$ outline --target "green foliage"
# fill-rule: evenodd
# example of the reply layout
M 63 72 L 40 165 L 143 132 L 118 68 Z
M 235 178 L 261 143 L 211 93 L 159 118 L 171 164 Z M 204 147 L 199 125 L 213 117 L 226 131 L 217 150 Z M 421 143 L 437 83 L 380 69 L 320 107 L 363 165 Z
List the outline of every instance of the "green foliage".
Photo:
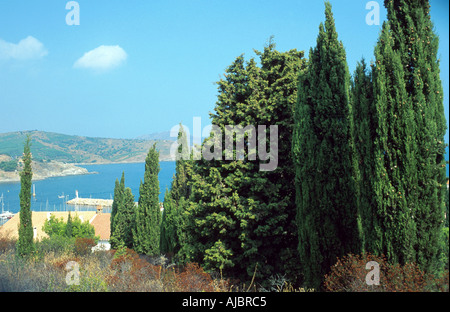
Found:
M 0 162 L 0 170 L 2 170 L 8 172 L 13 172 L 17 169 L 18 165 L 18 161 L 16 160 L 9 160 L 11 161 L 6 161 Z
M 372 208 L 374 204 L 375 195 L 373 185 L 374 161 L 373 141 L 376 135 L 375 130 L 376 114 L 373 97 L 373 93 L 372 72 L 367 68 L 364 58 L 357 65 L 353 78 L 351 86 L 352 105 L 353 109 L 354 133 L 353 136 L 356 165 L 358 169 L 357 173 L 357 184 L 358 204 L 361 220 L 363 236 L 363 247 L 366 248 L 366 240 L 373 241 L 372 237 L 374 225 L 373 226 Z
M 445 217 L 445 227 L 449 228 L 449 221 L 450 217 L 449 212 L 449 189 L 447 188 L 445 204 L 446 208 Z
M 441 236 L 440 245 L 439 265 L 437 271 L 438 272 L 448 271 L 449 269 L 449 227 L 443 227 Z
M 131 248 L 133 245 L 133 234 L 132 232 L 135 226 L 135 219 L 136 209 L 133 195 L 131 189 L 127 187 L 124 191 L 123 195 L 123 199 L 122 203 L 118 206 L 118 210 L 114 218 L 114 230 L 113 234 L 111 238 L 111 244 L 113 248 L 116 248 L 118 242 L 122 242 L 126 247 Z
M 31 164 L 32 160 L 31 149 L 31 137 L 27 136 L 24 146 L 23 160 L 24 166 L 23 170 L 20 172 L 21 188 L 19 195 L 20 199 L 20 222 L 18 231 L 19 237 L 17 244 L 17 254 L 22 257 L 26 257 L 31 256 L 35 249 L 33 238 L 32 216 L 31 207 L 31 197 L 32 175 L 32 171 Z
M 159 185 L 158 174 L 160 169 L 159 162 L 159 153 L 156 149 L 156 145 L 155 143 L 148 153 L 145 164 L 144 182 L 140 184 L 138 207 L 136 213 L 136 222 L 132 234 L 133 232 L 134 247 L 135 251 L 141 254 L 154 255 L 159 254 L 161 214 L 159 204 Z
M 51 237 L 52 236 L 66 236 L 66 224 L 61 216 L 59 219 L 55 217 L 57 216 L 51 215 L 50 218 L 45 221 L 42 229 L 45 233 Z
M 76 255 L 85 256 L 91 253 L 92 247 L 93 247 L 97 244 L 93 238 L 81 237 L 76 237 L 75 240 L 74 247 L 74 251 Z
M 117 178 L 115 182 L 114 195 L 111 211 L 110 220 L 110 235 L 112 239 L 114 235 L 113 236 L 115 225 L 115 217 L 117 213 L 119 208 L 123 205 L 123 200 L 125 189 L 125 182 L 124 173 L 123 171 L 120 183 L 118 179 Z M 111 247 L 115 248 L 114 246 Z
M 72 237 L 73 233 L 73 225 L 71 216 L 69 211 L 68 219 L 65 227 L 65 236 L 70 237 Z
M 374 95 L 376 111 L 376 118 L 374 143 L 374 172 L 372 181 L 375 192 L 375 204 L 370 212 L 373 217 L 371 230 L 374 234 L 368 242 L 367 250 L 376 254 L 385 254 L 390 262 L 403 264 L 413 262 L 417 263 L 421 269 L 431 273 L 438 262 L 445 195 L 445 184 L 444 135 L 447 128 L 443 109 L 442 84 L 439 75 L 439 63 L 437 58 L 438 38 L 434 32 L 429 13 L 429 1 L 413 1 L 395 0 L 385 2 L 389 20 L 384 23 L 375 51 L 375 62 L 373 70 Z
M 227 249 L 222 242 L 218 239 L 211 248 L 206 250 L 204 259 L 205 263 L 205 268 L 211 270 L 217 269 L 218 267 L 221 272 L 225 267 L 233 266 L 233 262 L 229 259 L 233 255 L 231 250 Z
M 58 219 L 52 214 L 49 219 L 45 221 L 42 229 L 45 233 L 51 237 L 56 236 L 64 237 L 83 238 L 90 238 L 98 240 L 98 237 L 95 237 L 95 228 L 87 221 L 82 222 L 80 218 L 77 217 L 77 215 L 72 219 L 69 214 L 68 222 L 64 222 L 62 217 Z
M 177 238 L 176 225 L 177 227 L 177 213 L 175 204 L 172 198 L 171 192 L 166 189 L 164 200 L 164 210 L 162 216 L 161 226 L 160 247 L 161 253 L 168 253 L 173 254 L 175 249 L 178 243 Z
M 284 183 L 293 179 L 293 169 L 290 151 L 290 144 L 292 133 L 292 116 L 297 92 L 298 74 L 304 63 L 303 53 L 296 50 L 285 52 L 278 52 L 271 40 L 263 52 L 255 51 L 260 60 L 260 67 L 254 58 L 247 61 L 240 55 L 227 69 L 223 78 L 217 83 L 219 91 L 217 103 L 211 116 L 213 125 L 218 126 L 225 134 L 225 126 L 232 125 L 248 126 L 269 125 L 278 126 L 278 168 L 273 171 L 260 171 L 258 154 L 254 155 L 258 161 L 249 159 L 250 152 L 246 148 L 243 159 L 224 160 L 225 152 L 223 138 L 216 138 L 213 133 L 203 142 L 203 148 L 207 150 L 209 144 L 219 139 L 221 151 L 209 149 L 210 153 L 218 153 L 218 157 L 209 161 L 203 159 L 193 162 L 189 183 L 191 195 L 178 215 L 183 218 L 180 228 L 183 236 L 181 249 L 178 254 L 182 262 L 197 262 L 209 270 L 222 270 L 225 275 L 249 282 L 255 271 L 255 264 L 259 263 L 255 279 L 260 283 L 264 283 L 266 278 L 278 272 L 291 275 L 293 279 L 298 279 L 297 235 L 295 225 L 294 188 L 292 183 Z M 247 133 L 244 137 L 244 147 L 250 141 Z M 269 141 L 267 130 L 266 145 Z
M 22 131 L 16 132 L 0 134 L 0 154 L 6 154 L 15 157 L 22 155 L 21 144 L 28 134 L 33 136 L 33 157 L 34 161 L 52 160 L 69 163 L 119 162 L 129 160 L 143 159 L 151 146 L 156 142 L 158 150 L 161 152 L 161 159 L 169 159 L 170 155 L 170 147 L 173 141 L 163 140 L 112 139 L 106 138 L 96 138 L 66 135 L 57 133 L 38 131 Z
M 58 235 L 53 235 L 49 237 L 45 237 L 40 240 L 36 242 L 36 247 L 38 259 L 42 259 L 47 255 L 51 253 L 64 254 L 72 254 L 74 251 L 75 241 L 75 237 L 70 237 Z
M 295 126 L 292 146 L 296 173 L 295 178 L 297 214 L 296 218 L 298 228 L 300 261 L 305 277 L 305 285 L 319 290 L 323 277 L 337 258 L 351 252 L 360 253 L 361 241 L 357 207 L 357 193 L 356 178 L 358 173 L 355 161 L 353 142 L 353 129 L 352 106 L 349 98 L 350 82 L 344 47 L 338 39 L 330 4 L 326 2 L 325 7 L 326 25 L 320 24 L 316 47 L 310 50 L 310 57 L 306 69 L 300 73 L 298 104 L 295 109 Z
M 192 174 L 192 161 L 190 155 L 187 137 L 184 127 L 180 124 L 177 141 L 178 147 L 176 158 L 176 166 L 174 175 L 170 190 L 166 190 L 164 198 L 164 208 L 161 226 L 161 252 L 171 255 L 177 254 L 181 248 L 181 242 L 185 240 L 183 237 L 184 217 L 186 199 L 190 196 L 191 190 L 189 182 Z

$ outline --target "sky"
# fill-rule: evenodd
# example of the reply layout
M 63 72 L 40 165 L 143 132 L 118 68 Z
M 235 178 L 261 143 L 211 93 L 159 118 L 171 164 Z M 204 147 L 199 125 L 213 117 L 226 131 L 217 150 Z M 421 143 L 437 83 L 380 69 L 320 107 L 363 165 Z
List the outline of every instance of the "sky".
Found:
M 316 42 L 319 25 L 324 19 L 324 1 L 284 0 L 171 0 L 82 0 L 76 1 L 54 0 L 0 0 L 0 133 L 27 130 L 38 130 L 93 137 L 134 138 L 147 134 L 167 131 L 181 122 L 192 130 L 194 117 L 201 117 L 201 128 L 210 124 L 209 113 L 213 111 L 217 98 L 217 82 L 236 57 L 244 53 L 246 60 L 256 56 L 253 49 L 262 51 L 272 35 L 278 51 L 287 51 L 293 49 L 308 51 Z M 367 15 L 372 13 L 375 7 L 366 7 L 368 0 L 331 0 L 338 35 L 346 50 L 349 69 L 352 74 L 357 63 L 363 56 L 369 63 L 373 58 L 373 50 L 386 14 L 382 0 L 374 1 L 380 5 L 380 25 L 365 22 Z M 448 0 L 431 0 L 431 16 L 440 39 L 441 77 L 444 88 L 445 114 L 449 121 L 449 5 Z

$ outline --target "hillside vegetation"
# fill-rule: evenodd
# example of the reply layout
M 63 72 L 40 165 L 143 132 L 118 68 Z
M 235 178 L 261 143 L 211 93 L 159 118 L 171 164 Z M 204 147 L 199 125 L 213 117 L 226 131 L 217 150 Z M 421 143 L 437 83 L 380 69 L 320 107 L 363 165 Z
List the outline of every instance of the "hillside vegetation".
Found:
M 100 163 L 123 162 L 143 162 L 148 151 L 152 145 L 156 142 L 156 146 L 160 153 L 160 160 L 163 161 L 171 160 L 170 155 L 170 147 L 173 141 L 163 140 L 124 139 L 99 138 L 68 135 L 50 132 L 36 131 L 20 131 L 0 134 L 0 155 L 7 155 L 13 158 L 22 156 L 24 142 L 27 134 L 32 135 L 32 148 L 33 160 L 40 162 L 51 161 L 55 161 L 69 163 Z

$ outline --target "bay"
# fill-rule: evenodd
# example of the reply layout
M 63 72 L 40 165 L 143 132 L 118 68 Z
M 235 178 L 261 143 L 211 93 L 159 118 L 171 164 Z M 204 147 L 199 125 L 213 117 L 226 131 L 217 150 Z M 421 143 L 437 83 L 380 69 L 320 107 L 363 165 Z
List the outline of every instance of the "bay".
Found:
M 89 207 L 81 206 L 75 207 L 64 203 L 68 200 L 75 198 L 75 192 L 77 189 L 79 197 L 84 198 L 113 199 L 115 180 L 121 178 L 122 172 L 125 172 L 125 186 L 130 187 L 137 203 L 139 196 L 139 189 L 140 183 L 144 176 L 145 167 L 144 163 L 123 163 L 118 164 L 84 165 L 77 165 L 86 169 L 90 172 L 97 172 L 93 174 L 49 178 L 44 180 L 33 181 L 36 197 L 32 197 L 31 207 L 32 211 L 45 211 L 84 210 L 92 210 L 96 207 Z M 3 193 L 4 203 L 4 210 L 14 213 L 19 212 L 20 208 L 19 191 L 20 193 L 20 182 L 13 183 L 0 183 L 0 197 Z M 160 169 L 159 176 L 160 190 L 159 201 L 163 202 L 165 189 L 169 188 L 175 172 L 175 162 L 160 162 Z

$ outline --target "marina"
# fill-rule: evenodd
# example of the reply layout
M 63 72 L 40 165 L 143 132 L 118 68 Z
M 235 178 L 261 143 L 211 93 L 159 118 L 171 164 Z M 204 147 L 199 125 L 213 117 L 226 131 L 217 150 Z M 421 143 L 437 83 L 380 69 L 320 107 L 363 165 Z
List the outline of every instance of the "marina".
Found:
M 14 214 L 8 211 L 5 211 L 4 208 L 4 202 L 3 197 L 4 199 L 3 193 L 0 198 L 1 204 L 0 224 L 0 226 L 7 222 L 9 220 L 14 216 Z
M 80 206 L 84 206 L 103 207 L 112 207 L 113 200 L 111 199 L 105 199 L 85 198 L 79 198 L 77 197 L 68 201 L 67 200 L 67 205 Z
M 125 186 L 131 188 L 136 203 L 139 198 L 139 187 L 144 175 L 144 169 L 145 167 L 143 163 L 122 163 L 118 164 L 82 165 L 90 172 L 96 172 L 99 174 L 75 175 L 63 177 L 54 177 L 43 180 L 34 180 L 31 189 L 31 210 L 37 212 L 52 211 L 56 212 L 73 211 L 97 211 L 97 207 L 101 207 L 104 213 L 108 213 L 111 209 L 114 195 L 115 180 L 121 178 L 122 172 L 125 172 Z M 19 195 L 21 186 L 19 182 L 11 182 L 9 183 L 0 183 L 0 208 L 2 211 L 0 223 L 7 220 L 20 210 L 20 200 Z M 159 199 L 161 203 L 164 199 L 164 193 L 170 186 L 175 169 L 175 162 L 160 162 L 159 183 L 160 181 L 160 194 Z

